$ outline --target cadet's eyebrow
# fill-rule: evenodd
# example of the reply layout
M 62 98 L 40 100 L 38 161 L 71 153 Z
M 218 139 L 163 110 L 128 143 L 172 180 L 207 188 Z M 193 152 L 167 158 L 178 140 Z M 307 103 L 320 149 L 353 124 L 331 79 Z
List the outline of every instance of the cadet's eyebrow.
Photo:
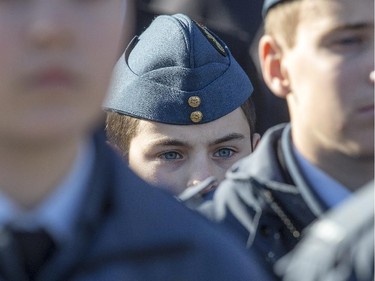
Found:
M 215 145 L 229 141 L 234 140 L 244 139 L 245 138 L 243 134 L 235 133 L 231 133 L 221 138 L 217 139 L 211 143 L 209 144 L 211 145 Z
M 158 140 L 152 143 L 152 145 L 157 146 L 189 146 L 188 144 L 182 141 L 175 139 L 168 138 L 165 138 Z
M 192 147 L 189 144 L 179 140 L 175 139 L 168 138 L 164 138 L 164 139 L 157 140 L 151 144 L 154 146 L 179 146 Z M 225 136 L 215 140 L 212 142 L 208 144 L 211 145 L 215 145 L 229 141 L 243 139 L 245 138 L 243 134 L 236 133 L 232 133 Z
M 357 30 L 368 29 L 373 28 L 373 22 L 372 24 L 368 23 L 347 23 L 345 24 L 339 25 L 335 27 L 330 31 L 333 32 L 340 31 L 351 30 Z

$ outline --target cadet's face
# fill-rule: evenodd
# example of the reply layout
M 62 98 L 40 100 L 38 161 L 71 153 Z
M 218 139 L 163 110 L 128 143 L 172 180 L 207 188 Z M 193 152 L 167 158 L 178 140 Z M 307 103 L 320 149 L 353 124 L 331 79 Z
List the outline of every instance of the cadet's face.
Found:
M 311 151 L 320 151 L 325 148 L 356 157 L 373 157 L 374 147 L 374 80 L 369 78 L 374 69 L 374 4 L 373 0 L 363 0 L 359 1 L 345 0 L 330 1 L 322 0 L 304 1 L 303 11 L 297 31 L 295 47 L 285 52 L 284 66 L 287 71 L 291 92 L 288 96 L 288 101 L 293 119 L 294 138 L 303 151 L 312 147 Z
M 197 184 L 208 177 L 212 176 L 216 177 L 218 181 L 222 181 L 226 171 L 235 161 L 251 153 L 250 129 L 242 110 L 240 108 L 221 118 L 209 123 L 189 126 L 171 125 L 147 121 L 140 121 L 138 132 L 131 142 L 128 157 L 130 167 L 145 180 L 160 186 L 169 188 L 173 193 L 178 194 L 188 187 Z
M 0 3 L 0 139 L 25 140 L 29 141 L 53 137 L 57 138 L 80 133 L 92 127 L 99 117 L 101 104 L 105 94 L 112 68 L 117 58 L 122 34 L 125 0 L 105 0 L 83 1 L 51 0 L 17 1 L 7 0 Z

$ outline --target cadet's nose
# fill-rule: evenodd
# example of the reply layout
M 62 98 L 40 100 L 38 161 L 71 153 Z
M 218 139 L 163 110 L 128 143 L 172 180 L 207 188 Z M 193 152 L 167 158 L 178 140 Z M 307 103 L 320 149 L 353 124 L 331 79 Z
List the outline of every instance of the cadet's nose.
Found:
M 187 184 L 187 187 L 196 186 L 209 177 L 211 177 L 215 176 L 213 163 L 208 159 L 202 159 L 203 157 L 199 159 L 198 159 L 192 163 L 190 171 L 190 178 Z
M 202 157 L 198 157 L 200 158 L 195 160 L 197 161 L 192 162 L 192 165 L 190 169 L 190 178 L 187 184 L 187 187 L 190 187 L 199 185 L 208 178 L 212 177 L 217 178 L 217 171 L 215 175 L 215 165 L 210 159 Z M 217 181 L 216 180 L 214 181 L 204 188 L 203 192 L 207 191 L 213 188 L 217 185 Z
M 35 7 L 34 11 L 28 19 L 28 32 L 30 40 L 36 45 L 45 48 L 50 48 L 53 46 L 58 46 L 60 47 L 67 44 L 69 42 L 70 36 L 72 33 L 68 31 L 71 30 L 71 26 L 69 18 L 69 13 L 65 13 L 65 8 L 56 8 L 54 2 L 42 1 L 44 3 Z

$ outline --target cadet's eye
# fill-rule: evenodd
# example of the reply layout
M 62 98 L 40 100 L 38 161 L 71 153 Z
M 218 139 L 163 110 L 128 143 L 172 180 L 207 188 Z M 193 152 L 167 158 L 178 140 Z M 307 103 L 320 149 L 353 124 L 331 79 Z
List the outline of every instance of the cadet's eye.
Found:
M 233 156 L 234 152 L 234 150 L 232 149 L 227 148 L 224 148 L 217 150 L 214 154 L 215 157 L 225 158 L 229 158 L 229 157 Z
M 167 160 L 171 160 L 182 159 L 182 155 L 176 152 L 172 151 L 164 153 L 159 156 L 162 159 Z
M 339 38 L 335 43 L 335 44 L 345 46 L 349 46 L 355 44 L 360 44 L 362 42 L 362 38 L 361 38 L 358 36 L 344 36 L 346 37 Z
M 358 50 L 367 44 L 367 42 L 370 42 L 365 34 L 357 32 L 344 32 L 336 35 L 332 37 L 329 44 L 329 48 L 335 51 L 336 52 L 346 52 L 354 50 Z

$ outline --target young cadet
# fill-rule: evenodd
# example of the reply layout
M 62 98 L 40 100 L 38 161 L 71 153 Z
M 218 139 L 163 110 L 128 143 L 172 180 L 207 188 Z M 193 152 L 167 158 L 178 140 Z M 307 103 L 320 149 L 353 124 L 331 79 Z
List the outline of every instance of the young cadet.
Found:
M 226 171 L 234 162 L 251 153 L 259 138 L 254 129 L 255 117 L 254 108 L 250 98 L 253 88 L 249 78 L 233 57 L 226 45 L 209 30 L 182 14 L 158 16 L 139 38 L 135 38 L 119 61 L 114 72 L 113 83 L 109 96 L 104 107 L 108 111 L 106 128 L 109 141 L 120 150 L 131 168 L 145 180 L 159 186 L 164 186 L 175 194 L 188 193 L 205 179 L 211 177 L 217 179 L 202 192 L 210 190 L 223 179 Z
M 211 218 L 232 228 L 243 240 L 247 247 L 258 253 L 265 263 L 271 267 L 283 255 L 292 249 L 300 239 L 302 230 L 326 211 L 349 198 L 357 189 L 374 178 L 374 4 L 372 0 L 355 1 L 347 0 L 302 0 L 292 1 L 272 0 L 264 3 L 265 25 L 265 35 L 260 39 L 259 46 L 260 60 L 265 81 L 273 92 L 278 96 L 286 98 L 291 117 L 290 124 L 279 125 L 268 130 L 254 153 L 235 164 L 215 193 L 214 200 L 201 208 Z
M 247 253 L 242 253 L 235 240 L 218 232 L 216 228 L 156 188 L 150 187 L 126 168 L 122 160 L 107 145 L 104 136 L 93 132 L 102 116 L 101 107 L 119 51 L 126 7 L 126 0 L 82 1 L 50 0 L 0 1 L 0 148 L 0 280 L 49 280 L 240 280 L 263 279 L 257 268 L 249 266 Z

